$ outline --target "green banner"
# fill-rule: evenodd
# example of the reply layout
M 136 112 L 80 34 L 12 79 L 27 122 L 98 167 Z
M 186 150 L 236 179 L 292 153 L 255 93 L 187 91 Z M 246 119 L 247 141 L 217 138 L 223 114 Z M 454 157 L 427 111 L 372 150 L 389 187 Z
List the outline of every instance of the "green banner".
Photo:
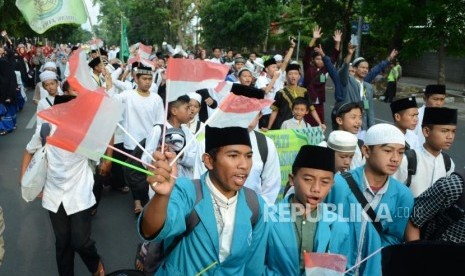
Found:
M 274 141 L 279 157 L 281 172 L 281 184 L 282 184 L 278 199 L 282 199 L 284 189 L 288 180 L 288 176 L 292 170 L 292 165 L 297 154 L 301 146 L 306 145 L 317 145 L 325 139 L 322 129 L 319 127 L 311 127 L 313 128 L 297 129 L 271 130 L 263 133 Z
M 120 60 L 124 63 L 128 59 L 130 54 L 129 51 L 129 46 L 127 34 L 127 28 L 125 19 L 122 15 L 121 18 L 121 27 L 120 54 Z
M 16 5 L 23 15 L 32 30 L 40 34 L 43 33 L 52 27 L 61 24 L 84 24 L 87 20 L 87 14 L 82 0 L 61 0 L 47 1 L 17 0 Z

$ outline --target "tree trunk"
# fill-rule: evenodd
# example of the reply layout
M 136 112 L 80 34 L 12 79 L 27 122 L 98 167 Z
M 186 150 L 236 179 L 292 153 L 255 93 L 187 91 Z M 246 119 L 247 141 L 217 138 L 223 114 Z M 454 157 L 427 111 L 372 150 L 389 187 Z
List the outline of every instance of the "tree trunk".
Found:
M 266 34 L 263 44 L 263 50 L 262 48 L 263 53 L 266 53 L 267 51 L 267 47 L 269 34 L 270 26 L 268 26 L 266 33 Z
M 439 38 L 438 58 L 438 84 L 446 85 L 445 84 L 445 39 L 444 34 L 441 34 Z
M 180 25 L 177 29 L 177 37 L 178 43 L 176 43 L 181 45 L 183 49 L 186 49 L 185 40 L 185 34 L 182 29 L 182 25 L 180 23 Z M 173 45 L 173 47 L 176 47 L 176 45 Z

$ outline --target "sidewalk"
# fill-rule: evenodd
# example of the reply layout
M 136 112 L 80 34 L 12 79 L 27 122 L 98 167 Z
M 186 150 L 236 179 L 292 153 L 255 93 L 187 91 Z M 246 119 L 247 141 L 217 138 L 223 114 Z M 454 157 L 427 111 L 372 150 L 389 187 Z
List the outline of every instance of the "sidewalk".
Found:
M 429 79 L 408 77 L 403 77 L 398 81 L 397 98 L 404 96 L 405 97 L 415 95 L 418 105 L 421 106 L 423 105 L 423 90 L 427 85 L 432 84 L 436 84 L 437 80 L 433 79 Z M 450 108 L 454 108 L 458 109 L 458 116 L 460 120 L 465 120 L 465 98 L 464 89 L 465 85 L 458 83 L 446 82 L 446 90 L 447 98 L 446 96 L 445 106 Z
M 422 89 L 419 92 L 423 89 L 429 84 L 436 84 L 437 80 L 433 79 L 429 79 L 409 77 L 403 77 L 399 80 L 398 84 L 399 88 L 412 87 L 416 87 L 414 88 Z M 451 96 L 455 97 L 462 98 L 465 103 L 465 94 L 464 96 L 465 88 L 465 84 L 461 83 L 446 82 L 446 93 Z

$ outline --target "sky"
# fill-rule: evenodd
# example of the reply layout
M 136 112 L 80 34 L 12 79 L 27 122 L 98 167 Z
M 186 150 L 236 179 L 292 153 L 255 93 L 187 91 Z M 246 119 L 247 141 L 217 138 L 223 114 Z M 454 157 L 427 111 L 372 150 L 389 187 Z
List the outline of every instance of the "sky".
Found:
M 98 25 L 97 18 L 97 17 L 99 13 L 99 6 L 97 3 L 94 7 L 92 4 L 92 0 L 85 0 L 85 3 L 89 12 L 92 22 L 93 25 Z M 82 25 L 82 28 L 87 30 L 90 31 L 90 26 L 89 21 L 88 19 L 86 23 Z

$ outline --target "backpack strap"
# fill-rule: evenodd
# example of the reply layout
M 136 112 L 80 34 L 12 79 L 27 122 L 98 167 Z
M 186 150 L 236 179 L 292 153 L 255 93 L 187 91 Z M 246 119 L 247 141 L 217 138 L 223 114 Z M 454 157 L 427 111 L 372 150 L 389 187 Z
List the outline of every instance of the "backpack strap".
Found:
M 51 127 L 49 123 L 43 123 L 42 125 L 41 123 L 40 134 L 41 142 L 42 146 L 45 146 L 46 142 L 46 138 L 50 135 L 51 129 Z
M 451 168 L 451 158 L 447 153 L 443 152 L 441 152 L 442 156 L 443 156 L 446 172 L 447 173 Z
M 404 151 L 404 153 L 407 158 L 408 163 L 407 167 L 408 173 L 407 179 L 405 184 L 406 184 L 407 187 L 410 187 L 412 178 L 412 176 L 416 174 L 417 164 L 417 158 L 416 153 L 414 149 L 409 149 Z
M 347 172 L 344 172 L 341 174 L 347 182 L 351 190 L 355 197 L 369 217 L 374 227 L 377 231 L 379 234 L 381 238 L 382 236 L 383 230 L 382 226 L 377 217 L 376 214 L 373 209 L 370 205 L 365 197 L 362 192 L 357 185 L 351 173 Z
M 245 195 L 247 204 L 249 208 L 252 212 L 252 215 L 250 219 L 251 221 L 252 229 L 254 228 L 258 220 L 259 214 L 259 205 L 258 196 L 255 191 L 249 188 L 245 187 L 243 187 L 243 188 Z
M 199 223 L 200 219 L 194 208 L 186 220 L 186 230 L 183 234 L 182 236 L 184 237 L 190 234 L 196 226 Z M 196 192 L 196 200 L 194 206 L 203 199 L 203 192 L 201 183 L 199 179 L 196 179 L 192 180 L 194 184 Z
M 268 147 L 266 137 L 263 133 L 256 131 L 254 131 L 255 133 L 256 138 L 260 156 L 263 163 L 263 165 L 265 165 L 267 160 L 268 154 Z
M 197 120 L 196 128 L 195 132 L 196 134 L 199 130 L 201 126 L 201 121 L 199 120 Z
M 45 98 L 46 100 L 50 106 L 54 106 L 53 105 L 50 100 L 46 97 Z

